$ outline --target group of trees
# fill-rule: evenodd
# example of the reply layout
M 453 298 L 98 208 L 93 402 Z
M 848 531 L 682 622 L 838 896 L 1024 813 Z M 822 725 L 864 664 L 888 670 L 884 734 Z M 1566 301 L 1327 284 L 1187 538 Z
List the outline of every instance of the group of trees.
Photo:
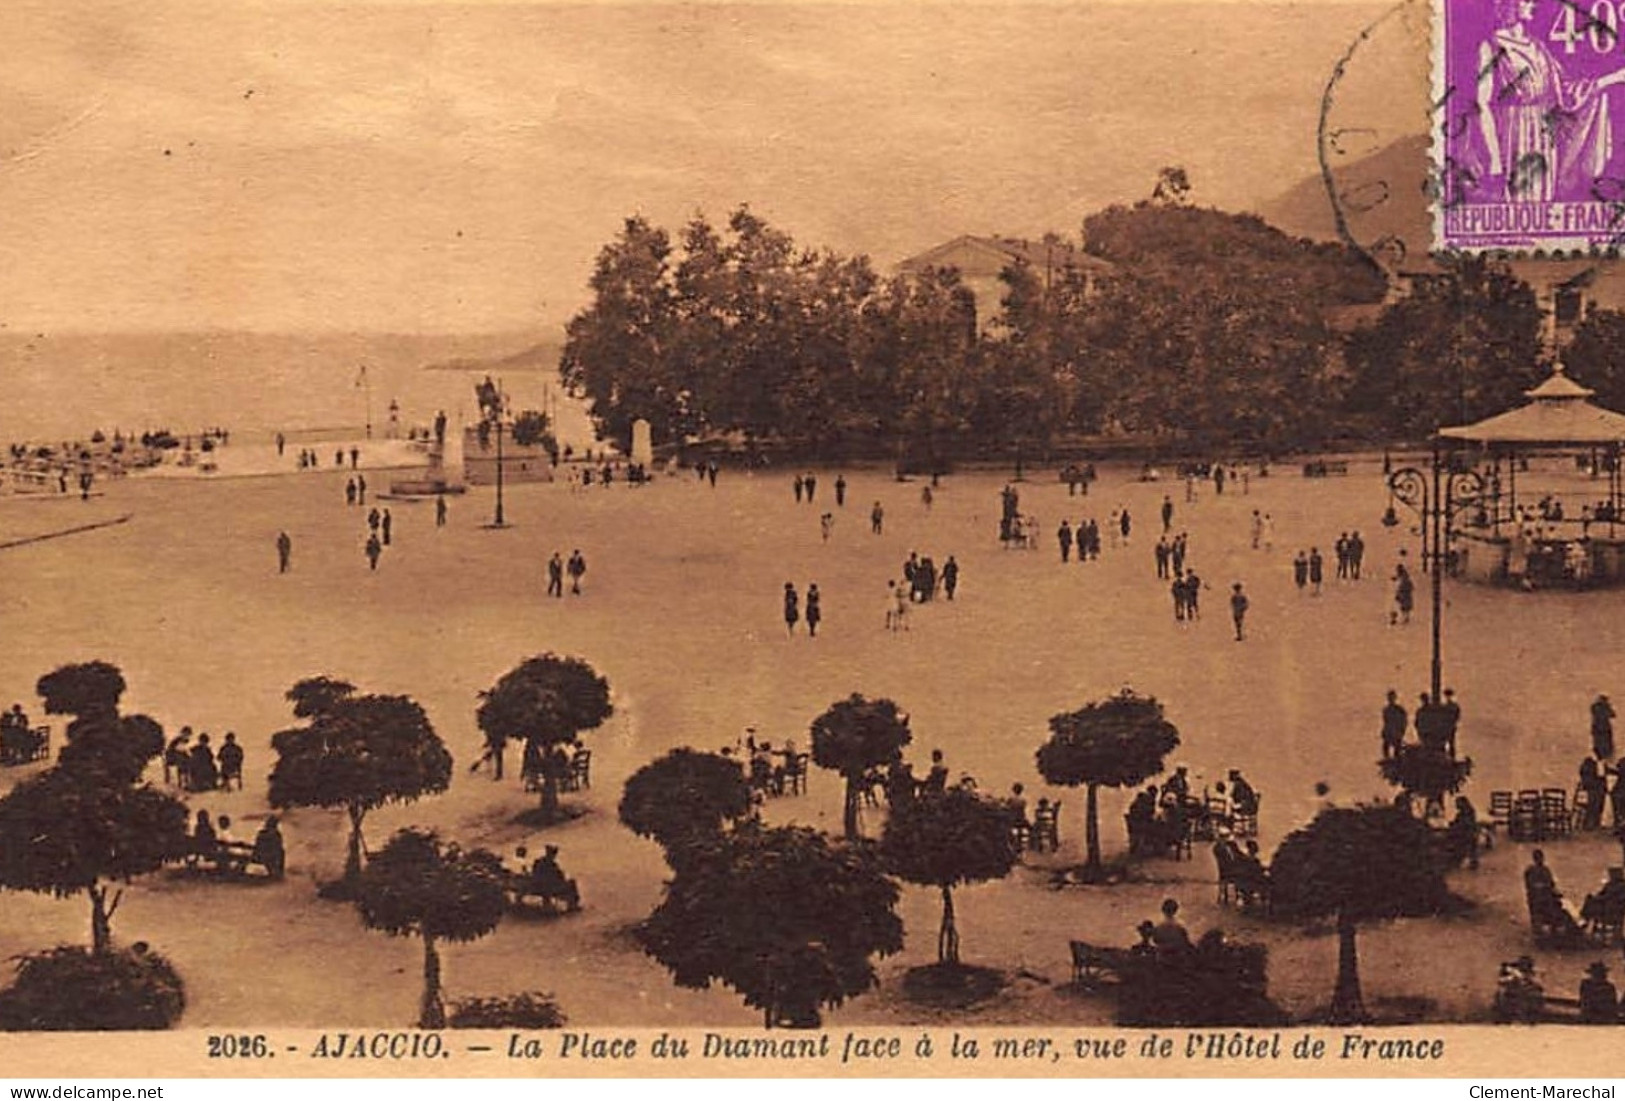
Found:
M 893 800 L 878 844 L 861 836 L 849 798 L 871 768 L 897 760 L 912 739 L 906 717 L 892 701 L 854 696 L 835 704 L 813 721 L 814 761 L 844 777 L 849 799 L 845 836 L 838 840 L 801 827 L 768 828 L 754 816 L 751 791 L 742 763 L 729 756 L 678 748 L 630 777 L 619 808 L 623 824 L 663 845 L 674 873 L 662 902 L 638 932 L 646 951 L 670 970 L 678 984 L 702 989 L 717 981 L 736 990 L 773 1025 L 817 1026 L 821 1010 L 876 986 L 875 959 L 899 951 L 902 941 L 894 879 L 940 890 L 943 904 L 937 942 L 938 967 L 957 969 L 961 964 L 953 891 L 960 886 L 1004 878 L 1021 858 L 1009 804 L 958 784 Z M 1328 810 L 1284 841 L 1271 868 L 1276 915 L 1301 922 L 1335 917 L 1341 952 L 1330 1018 L 1343 1023 L 1364 1020 L 1355 941 L 1358 923 L 1381 918 L 1439 913 L 1446 901 L 1441 848 L 1424 822 L 1392 806 Z M 1096 789 L 1130 787 L 1160 773 L 1180 736 L 1155 699 L 1126 690 L 1050 720 L 1051 737 L 1037 751 L 1039 770 L 1051 783 L 1088 788 L 1088 869 L 1101 866 Z M 1256 972 L 1259 1005 L 1263 1005 L 1262 951 L 1242 946 L 1215 963 L 1213 953 L 1191 958 L 1191 967 L 1244 965 Z M 1222 1017 L 1223 1010 L 1209 1004 L 1195 1009 Z
M 625 444 L 634 418 L 650 419 L 658 441 L 742 435 L 748 443 L 815 455 L 855 455 L 883 447 L 888 455 L 925 463 L 964 453 L 1034 455 L 1067 440 L 1128 431 L 1169 446 L 1283 451 L 1337 438 L 1406 439 L 1510 406 L 1541 373 L 1541 312 L 1533 291 L 1503 266 L 1477 257 L 1444 261 L 1371 316 L 1390 289 L 1382 272 L 1349 247 L 1290 238 L 1256 217 L 1189 206 L 1183 189 L 1163 179 L 1154 200 L 1092 214 L 1082 225 L 1085 254 L 1108 264 L 1041 270 L 1017 259 L 1001 274 L 1004 292 L 998 317 L 978 319 L 975 297 L 954 269 L 883 278 L 866 258 L 805 248 L 743 206 L 719 229 L 697 216 L 677 237 L 637 216 L 601 251 L 591 281 L 593 302 L 571 320 L 561 366 L 568 385 L 587 399 L 602 434 Z M 1583 324 L 1575 353 L 1602 383 L 1623 391 L 1608 351 L 1625 330 L 1625 319 L 1600 317 Z
M 91 950 L 62 948 L 21 961 L 17 982 L 0 996 L 0 1028 L 162 1028 L 174 1023 L 185 1004 L 180 980 L 168 963 L 142 943 L 124 951 L 114 948 L 111 923 L 126 883 L 190 852 L 186 804 L 142 781 L 146 768 L 165 748 L 163 728 L 150 717 L 119 712 L 126 681 L 116 666 L 97 660 L 63 667 L 42 677 L 36 687 L 48 714 L 71 715 L 55 767 L 19 784 L 0 801 L 0 887 L 68 897 L 85 894 L 91 903 Z M 362 830 L 367 813 L 385 804 L 410 802 L 448 788 L 453 759 L 421 706 L 406 696 L 362 694 L 348 681 L 324 676 L 301 680 L 286 693 L 298 725 L 272 735 L 277 758 L 269 779 L 269 801 L 274 808 L 343 808 L 350 824 L 344 876 L 323 893 L 354 900 L 367 927 L 422 939 L 425 958 L 420 1028 L 445 1027 L 447 1017 L 441 989 L 440 944 L 475 940 L 495 930 L 505 908 L 505 871 L 498 857 L 411 828 L 400 831 L 368 860 Z M 611 715 L 607 682 L 581 660 L 546 653 L 522 662 L 482 695 L 478 719 L 493 745 L 522 739 L 534 752 L 572 740 Z M 472 1002 L 469 1020 L 488 1025 L 507 1015 L 516 1024 L 561 1023 L 563 1017 L 546 994 Z M 558 790 L 549 784 L 543 806 L 556 811 Z
M 954 890 L 1006 876 L 1021 858 L 1011 805 L 964 785 L 924 784 L 913 794 L 895 792 L 879 841 L 862 837 L 857 814 L 861 788 L 876 768 L 899 762 L 912 737 L 908 717 L 893 701 L 856 695 L 831 705 L 811 726 L 814 762 L 842 776 L 847 792 L 842 839 L 803 827 L 763 825 L 742 762 L 729 756 L 678 748 L 629 778 L 618 811 L 625 826 L 662 844 L 673 872 L 661 904 L 638 929 L 642 945 L 685 986 L 729 985 L 773 1025 L 816 1026 L 821 1010 L 876 986 L 875 960 L 903 947 L 896 879 L 940 891 L 939 967 L 961 966 Z M 124 884 L 187 852 L 186 807 L 141 780 L 147 765 L 163 751 L 163 731 L 151 718 L 119 712 L 125 680 L 111 664 L 94 662 L 60 668 L 38 683 L 48 713 L 72 715 L 57 765 L 0 798 L 0 887 L 91 899 L 91 950 L 62 949 L 25 961 L 13 991 L 0 995 L 0 1026 L 97 1027 L 55 992 L 93 988 L 98 1012 L 116 1027 L 164 1027 L 178 1017 L 184 998 L 173 968 L 143 945 L 121 953 L 112 946 L 111 922 Z M 422 709 L 407 697 L 361 694 L 347 681 L 320 677 L 299 681 L 287 694 L 300 725 L 278 733 L 270 787 L 273 806 L 344 808 L 352 825 L 343 884 L 368 928 L 421 938 L 425 955 L 420 1027 L 444 1027 L 440 947 L 487 936 L 504 915 L 508 874 L 497 856 L 409 827 L 366 860 L 361 828 L 370 809 L 446 790 L 453 761 Z M 1426 825 L 1395 807 L 1328 810 L 1284 841 L 1271 867 L 1275 912 L 1298 920 L 1336 916 L 1342 946 L 1333 1018 L 1353 1021 L 1362 1015 L 1355 940 L 1357 922 L 1402 914 L 1437 913 L 1446 897 L 1437 845 Z M 1100 868 L 1097 788 L 1134 786 L 1159 773 L 1181 739 L 1156 700 L 1125 691 L 1050 719 L 1051 736 L 1037 751 L 1038 770 L 1053 784 L 1088 788 L 1087 867 Z M 522 663 L 481 696 L 479 722 L 496 750 L 509 738 L 540 747 L 570 741 L 611 714 L 607 682 L 580 660 L 546 653 Z M 547 995 L 475 1003 L 469 1020 L 497 1021 L 508 1006 L 533 1023 L 563 1020 Z

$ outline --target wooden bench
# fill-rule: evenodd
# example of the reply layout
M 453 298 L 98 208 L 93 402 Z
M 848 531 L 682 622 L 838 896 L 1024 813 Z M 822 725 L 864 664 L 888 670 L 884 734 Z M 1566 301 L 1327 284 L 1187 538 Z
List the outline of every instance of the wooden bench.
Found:
M 565 912 L 575 912 L 581 909 L 579 890 L 574 879 L 565 879 L 562 885 L 552 890 L 541 890 L 532 880 L 528 873 L 509 873 L 504 882 L 504 888 L 510 907 L 514 909 L 526 909 L 531 907 L 530 899 L 549 913 L 558 913 L 561 904 Z
M 254 845 L 243 842 L 229 842 L 217 846 L 209 852 L 192 850 L 177 859 L 189 870 L 226 878 L 241 879 L 250 878 L 250 868 L 259 868 L 267 878 L 275 878 L 272 870 L 254 855 Z
M 1073 985 L 1083 990 L 1094 990 L 1109 981 L 1120 982 L 1131 955 L 1131 950 L 1097 946 L 1085 941 L 1072 939 L 1069 943 L 1071 953 Z
M 1346 476 L 1349 472 L 1348 462 L 1339 460 L 1320 460 L 1303 464 L 1303 477 L 1310 478 L 1333 476 Z

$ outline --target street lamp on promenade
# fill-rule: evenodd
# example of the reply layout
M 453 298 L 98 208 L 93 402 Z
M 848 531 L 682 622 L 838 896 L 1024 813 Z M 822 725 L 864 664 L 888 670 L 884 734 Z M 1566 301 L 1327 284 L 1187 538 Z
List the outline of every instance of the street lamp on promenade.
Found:
M 1417 513 L 1421 522 L 1421 558 L 1424 569 L 1431 575 L 1431 639 L 1430 700 L 1439 701 L 1442 691 L 1442 581 L 1444 573 L 1451 568 L 1451 545 L 1454 518 L 1460 510 L 1482 506 L 1485 494 L 1484 480 L 1476 470 L 1455 470 L 1449 456 L 1436 438 L 1431 452 L 1431 471 L 1409 466 L 1393 471 L 1388 478 L 1388 487 L 1394 499 Z

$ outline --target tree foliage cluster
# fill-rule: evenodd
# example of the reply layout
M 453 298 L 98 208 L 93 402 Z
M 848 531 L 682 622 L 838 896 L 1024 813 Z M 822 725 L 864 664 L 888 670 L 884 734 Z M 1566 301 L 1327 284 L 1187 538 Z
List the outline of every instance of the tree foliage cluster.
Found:
M 171 964 L 161 955 L 141 947 L 97 952 L 78 946 L 62 946 L 49 951 L 24 957 L 17 964 L 15 982 L 0 994 L 0 1031 L 127 1031 L 168 1029 L 179 1020 L 186 1005 L 183 983 Z
M 66 898 L 84 893 L 91 901 L 92 950 L 99 955 L 111 951 L 111 920 L 122 896 L 121 884 L 159 869 L 165 861 L 185 852 L 187 819 L 185 804 L 141 781 L 146 765 L 163 751 L 164 735 L 159 723 L 144 715 L 122 715 L 118 707 L 126 686 L 121 672 L 108 662 L 94 661 L 64 666 L 40 678 L 36 689 L 50 714 L 69 715 L 65 743 L 53 768 L 14 787 L 0 802 L 0 886 Z
M 1471 258 L 1446 261 L 1379 310 L 1389 289 L 1382 271 L 1349 247 L 1291 238 L 1254 216 L 1193 207 L 1180 198 L 1105 209 L 1081 227 L 1087 255 L 1108 265 L 1041 271 L 1021 260 L 1005 268 L 999 316 L 977 319 L 975 296 L 954 269 L 883 278 L 866 258 L 806 248 L 743 206 L 720 229 L 698 215 L 676 236 L 637 216 L 601 251 L 591 280 L 592 302 L 571 321 L 561 367 L 569 385 L 588 400 L 602 434 L 625 444 L 634 418 L 648 418 L 659 441 L 734 436 L 799 453 L 855 455 L 882 445 L 899 458 L 938 460 L 973 451 L 1037 454 L 1058 441 L 1100 433 L 1133 432 L 1175 444 L 1283 450 L 1346 435 L 1374 439 L 1416 437 L 1506 408 L 1541 374 L 1541 312 L 1532 290 L 1495 262 Z M 1583 347 L 1609 348 L 1604 318 Z M 1354 326 L 1350 306 L 1375 315 Z
M 872 845 L 842 843 L 804 826 L 769 828 L 753 822 L 694 844 L 658 907 L 638 929 L 645 950 L 671 970 L 678 986 L 703 989 L 716 980 L 740 993 L 746 1004 L 763 1012 L 766 1025 L 817 1026 L 821 1006 L 836 1006 L 878 984 L 872 956 L 893 954 L 903 946 L 903 927 L 894 910 L 899 895 Z

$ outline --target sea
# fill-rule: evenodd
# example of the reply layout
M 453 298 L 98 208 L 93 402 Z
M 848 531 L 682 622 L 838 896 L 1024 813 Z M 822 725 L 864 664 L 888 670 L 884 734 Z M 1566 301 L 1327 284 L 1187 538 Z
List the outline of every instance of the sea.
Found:
M 55 443 L 87 439 L 96 431 L 130 435 L 164 428 L 182 437 L 219 427 L 246 441 L 268 440 L 281 432 L 292 442 L 360 437 L 369 421 L 379 433 L 388 426 L 393 401 L 401 429 L 430 426 L 437 412 L 444 410 L 453 429 L 477 417 L 474 386 L 489 374 L 500 383 L 514 412 L 536 408 L 554 417 L 561 440 L 582 448 L 593 441 L 587 410 L 563 391 L 556 371 L 561 342 L 549 333 L 462 334 L 197 332 L 68 333 L 0 331 L 0 443 Z

